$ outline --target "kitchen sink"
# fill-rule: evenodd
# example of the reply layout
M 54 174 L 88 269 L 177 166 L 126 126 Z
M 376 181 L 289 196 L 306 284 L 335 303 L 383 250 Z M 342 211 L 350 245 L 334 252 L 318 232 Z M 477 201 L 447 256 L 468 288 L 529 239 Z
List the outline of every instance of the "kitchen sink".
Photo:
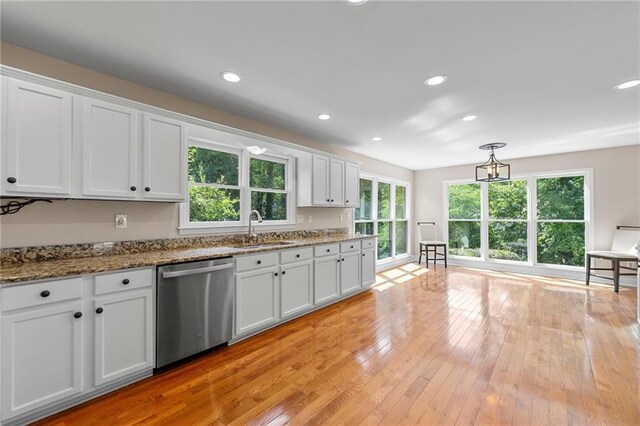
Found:
M 258 248 L 265 247 L 284 247 L 289 245 L 296 244 L 291 241 L 267 241 L 265 242 L 246 242 L 235 245 L 235 247 Z

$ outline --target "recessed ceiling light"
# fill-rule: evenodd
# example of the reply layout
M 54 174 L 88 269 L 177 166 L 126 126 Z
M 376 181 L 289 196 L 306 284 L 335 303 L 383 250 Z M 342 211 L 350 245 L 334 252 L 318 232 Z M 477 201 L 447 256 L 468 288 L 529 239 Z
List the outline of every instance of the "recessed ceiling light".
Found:
M 260 155 L 264 154 L 267 150 L 267 148 L 265 148 L 253 145 L 254 146 L 248 146 L 247 149 L 249 152 L 255 155 Z
M 467 115 L 462 118 L 463 121 L 472 121 L 478 118 L 478 116 L 476 115 Z
M 355 5 L 359 5 L 367 2 L 369 0 L 347 0 L 348 3 Z
M 377 142 L 377 141 L 381 141 L 382 139 L 382 137 L 377 136 L 375 137 L 374 137 L 370 140 Z
M 437 75 L 426 78 L 424 82 L 426 84 L 424 85 L 433 86 L 438 85 L 444 83 L 447 79 L 448 78 L 444 75 Z
M 331 118 L 330 115 L 326 114 L 320 114 L 318 117 L 318 119 L 323 120 L 327 120 Z
M 227 82 L 236 83 L 240 81 L 241 79 L 240 75 L 237 74 L 232 72 L 223 72 L 221 75 L 223 79 L 227 81 Z
M 616 85 L 616 86 L 613 87 L 616 89 L 626 89 L 634 87 L 640 85 L 640 80 L 631 80 Z

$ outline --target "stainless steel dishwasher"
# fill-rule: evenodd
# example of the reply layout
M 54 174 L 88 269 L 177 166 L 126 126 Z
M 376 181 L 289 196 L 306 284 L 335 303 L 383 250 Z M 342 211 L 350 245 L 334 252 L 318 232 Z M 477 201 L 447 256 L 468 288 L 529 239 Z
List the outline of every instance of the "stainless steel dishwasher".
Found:
M 156 367 L 162 367 L 171 363 L 229 341 L 232 335 L 233 273 L 233 258 L 224 258 L 213 260 L 187 263 L 158 267 L 157 296 Z

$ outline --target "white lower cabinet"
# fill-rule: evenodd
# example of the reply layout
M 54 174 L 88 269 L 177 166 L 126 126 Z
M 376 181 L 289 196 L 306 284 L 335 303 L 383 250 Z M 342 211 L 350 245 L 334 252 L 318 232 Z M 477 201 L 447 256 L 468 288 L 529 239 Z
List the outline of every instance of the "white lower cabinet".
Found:
M 375 283 L 375 249 L 369 249 L 367 250 L 362 250 L 361 255 L 361 282 L 362 287 L 369 287 Z
M 95 365 L 94 384 L 98 386 L 142 370 L 153 367 L 153 324 L 152 289 L 129 291 L 112 295 L 99 297 L 94 302 L 94 309 L 95 321 L 94 325 L 95 351 Z
M 337 298 L 339 294 L 339 288 L 340 270 L 339 266 L 340 262 L 340 255 L 334 255 L 315 259 L 314 264 L 314 303 L 317 304 L 323 303 Z
M 0 288 L 1 312 L 0 366 L 1 422 L 25 423 L 93 397 L 104 390 L 123 386 L 153 373 L 155 339 L 153 290 L 154 274 L 153 269 L 147 268 L 45 281 Z M 128 284 L 117 287 L 110 282 L 118 284 L 124 281 Z
M 81 300 L 54 306 L 40 307 L 25 312 L 3 316 L 2 321 L 2 367 L 1 371 L 2 383 L 2 420 L 17 416 L 77 394 L 82 391 L 82 357 L 84 344 L 82 330 L 83 324 Z
M 313 306 L 313 261 L 295 263 L 281 266 L 280 286 L 281 304 L 280 313 L 282 318 L 286 318 L 294 315 L 309 309 Z
M 344 294 L 358 290 L 361 286 L 360 279 L 360 253 L 358 250 L 357 252 L 343 253 L 340 260 L 340 286 L 341 294 Z
M 235 335 L 240 335 L 255 331 L 277 321 L 278 319 L 278 296 L 279 278 L 278 267 L 270 267 L 242 273 L 236 274 L 235 297 Z

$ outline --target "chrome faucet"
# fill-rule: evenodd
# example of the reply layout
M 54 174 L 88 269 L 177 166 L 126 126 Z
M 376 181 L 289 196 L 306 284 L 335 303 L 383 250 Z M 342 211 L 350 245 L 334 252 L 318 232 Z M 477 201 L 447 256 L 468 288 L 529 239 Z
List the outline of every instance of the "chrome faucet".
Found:
M 249 243 L 253 237 L 254 238 L 257 239 L 257 234 L 254 229 L 254 232 L 252 232 L 252 219 L 251 219 L 254 213 L 257 217 L 258 221 L 258 223 L 262 223 L 263 221 L 262 217 L 258 211 L 256 210 L 252 210 L 249 215 L 249 226 L 248 233 Z

